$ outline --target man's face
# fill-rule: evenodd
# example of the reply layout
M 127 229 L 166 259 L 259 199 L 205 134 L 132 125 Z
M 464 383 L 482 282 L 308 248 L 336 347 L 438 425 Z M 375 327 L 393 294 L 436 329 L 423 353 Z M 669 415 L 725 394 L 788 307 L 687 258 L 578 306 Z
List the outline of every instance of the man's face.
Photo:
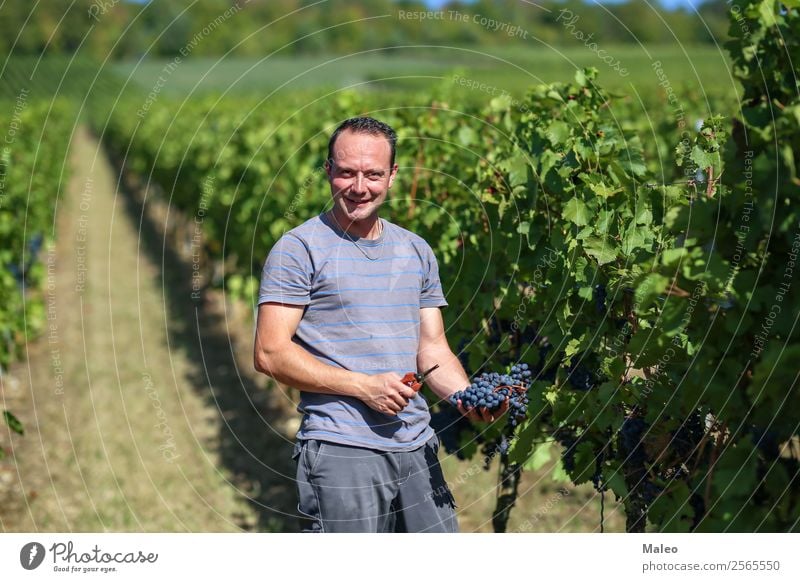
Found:
M 337 216 L 349 222 L 359 222 L 374 216 L 386 198 L 397 171 L 397 165 L 390 167 L 391 150 L 388 140 L 383 136 L 344 131 L 336 139 L 333 149 L 333 161 L 326 162 L 326 168 L 334 201 L 334 210 Z

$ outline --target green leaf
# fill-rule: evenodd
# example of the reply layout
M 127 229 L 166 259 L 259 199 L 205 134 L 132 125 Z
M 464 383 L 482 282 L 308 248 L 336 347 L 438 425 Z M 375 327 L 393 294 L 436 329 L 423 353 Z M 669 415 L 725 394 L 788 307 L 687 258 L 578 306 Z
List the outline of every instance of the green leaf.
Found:
M 699 145 L 695 145 L 692 151 L 691 158 L 700 168 L 704 170 L 709 167 L 719 169 L 720 163 L 720 156 L 718 152 L 705 152 Z
M 589 222 L 589 213 L 585 204 L 577 198 L 572 198 L 565 204 L 563 212 L 563 217 L 573 223 L 579 226 L 586 226 Z
M 620 165 L 630 174 L 634 176 L 641 176 L 645 174 L 646 168 L 644 161 L 643 152 L 641 141 L 637 135 L 633 137 L 628 137 L 625 141 L 624 157 L 620 161 Z
M 595 224 L 595 229 L 597 233 L 601 234 L 605 234 L 609 232 L 613 225 L 616 217 L 616 213 L 610 210 L 605 211 L 601 211 L 597 217 L 597 221 Z
M 508 184 L 512 189 L 516 186 L 528 184 L 528 171 L 529 165 L 527 159 L 522 153 L 518 153 L 502 163 L 501 168 L 506 171 L 508 179 Z
M 610 197 L 616 193 L 622 190 L 618 188 L 616 189 L 611 187 L 602 182 L 590 185 L 590 189 L 597 195 L 603 198 L 607 198 Z
M 522 465 L 525 470 L 537 471 L 547 464 L 551 460 L 552 446 L 552 441 L 547 441 L 536 446 L 530 458 Z
M 669 279 L 662 275 L 655 273 L 650 273 L 637 286 L 635 292 L 635 299 L 637 306 L 637 311 L 644 311 L 655 299 L 658 296 L 665 292 L 669 284 Z
M 564 144 L 569 136 L 569 127 L 564 121 L 556 121 L 552 122 L 547 130 L 547 136 L 550 142 L 555 146 Z
M 592 444 L 588 442 L 581 442 L 576 445 L 574 456 L 574 470 L 572 471 L 573 483 L 579 485 L 588 481 L 594 473 L 596 466 L 596 457 Z
M 567 482 L 571 481 L 570 477 L 564 467 L 563 462 L 560 458 L 554 467 L 551 476 L 552 480 L 556 482 Z
M 477 134 L 475 130 L 469 126 L 465 125 L 461 127 L 458 133 L 458 139 L 462 146 L 468 147 L 473 144 L 477 141 Z
M 673 481 L 666 492 L 657 495 L 649 510 L 653 522 L 664 524 L 660 530 L 664 532 L 681 533 L 689 531 L 694 512 L 689 502 L 690 492 L 687 484 L 679 481 Z
M 24 429 L 22 423 L 17 418 L 14 414 L 7 410 L 5 410 L 3 414 L 5 419 L 5 421 L 9 428 L 14 432 L 21 435 L 24 435 Z
M 796 380 L 797 368 L 796 364 L 800 356 L 800 345 L 785 346 L 776 341 L 761 352 L 762 343 L 757 345 L 759 360 L 754 366 L 752 379 L 747 388 L 747 394 L 754 407 L 752 415 L 754 420 L 764 426 L 771 425 L 776 428 L 785 425 L 786 434 L 791 434 L 795 429 L 790 419 L 785 415 L 780 415 L 775 412 L 785 410 L 789 402 L 795 402 L 798 389 Z
M 496 112 L 500 112 L 508 110 L 512 103 L 512 99 L 510 95 L 501 95 L 490 100 L 489 105 L 492 111 Z
M 564 100 L 562 96 L 555 90 L 552 89 L 547 91 L 546 96 L 547 97 L 556 101 L 564 103 L 563 102 Z
M 575 81 L 579 86 L 584 87 L 595 80 L 599 72 L 596 67 L 588 67 L 577 70 L 574 77 Z
M 626 255 L 630 255 L 637 249 L 646 247 L 647 240 L 650 230 L 644 227 L 637 227 L 636 225 L 632 224 L 626 232 L 622 242 L 622 252 Z
M 647 206 L 645 201 L 640 198 L 637 202 L 635 213 L 635 223 L 641 225 L 646 226 L 652 224 L 653 220 L 653 215 L 651 209 Z
M 522 464 L 527 462 L 535 446 L 534 439 L 537 435 L 536 430 L 531 426 L 532 422 L 529 418 L 522 426 L 518 428 L 515 437 L 511 441 L 509 452 L 509 461 L 513 463 Z
M 621 471 L 615 471 L 608 479 L 607 484 L 608 488 L 617 496 L 620 498 L 625 498 L 628 493 L 628 489 L 626 485 Z
M 611 262 L 617 258 L 618 250 L 609 240 L 598 237 L 590 237 L 583 242 L 584 251 L 591 257 L 597 261 L 600 266 Z
M 572 338 L 568 343 L 565 349 L 565 356 L 568 358 L 580 351 L 581 340 L 577 338 Z
M 625 371 L 626 367 L 625 363 L 622 358 L 617 356 L 610 359 L 607 363 L 604 371 L 615 381 L 619 379 Z
M 759 14 L 765 27 L 770 28 L 777 26 L 777 22 L 775 14 L 775 9 L 776 3 L 772 0 L 761 0 L 759 7 Z
M 668 266 L 680 260 L 687 255 L 687 249 L 684 247 L 673 249 L 667 249 L 663 251 L 662 256 L 662 265 Z

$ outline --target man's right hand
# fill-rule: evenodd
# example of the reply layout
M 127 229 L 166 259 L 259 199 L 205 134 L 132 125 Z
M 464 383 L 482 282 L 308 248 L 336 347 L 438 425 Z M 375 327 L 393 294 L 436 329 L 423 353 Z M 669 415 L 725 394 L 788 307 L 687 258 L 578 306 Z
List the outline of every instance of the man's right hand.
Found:
M 401 382 L 401 377 L 394 373 L 384 373 L 380 374 L 367 376 L 366 393 L 361 399 L 372 409 L 390 416 L 394 416 L 408 405 L 409 401 L 416 395 L 416 391 Z

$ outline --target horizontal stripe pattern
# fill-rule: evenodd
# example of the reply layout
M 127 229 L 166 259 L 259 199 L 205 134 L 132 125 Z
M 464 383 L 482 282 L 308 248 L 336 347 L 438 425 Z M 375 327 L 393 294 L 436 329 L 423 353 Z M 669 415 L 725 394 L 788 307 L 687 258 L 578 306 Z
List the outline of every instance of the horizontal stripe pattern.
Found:
M 348 342 L 363 341 L 371 341 L 377 339 L 392 339 L 394 336 L 365 336 L 367 337 L 350 338 L 338 339 L 334 340 L 330 339 L 312 340 L 306 342 L 310 345 L 321 342 L 336 343 Z M 394 339 L 416 339 L 416 336 L 398 336 Z
M 317 327 L 325 327 L 348 326 L 373 325 L 381 325 L 401 323 L 414 323 L 419 324 L 419 319 L 411 319 L 389 320 L 378 319 L 366 321 L 349 321 L 351 320 L 335 322 L 314 324 Z

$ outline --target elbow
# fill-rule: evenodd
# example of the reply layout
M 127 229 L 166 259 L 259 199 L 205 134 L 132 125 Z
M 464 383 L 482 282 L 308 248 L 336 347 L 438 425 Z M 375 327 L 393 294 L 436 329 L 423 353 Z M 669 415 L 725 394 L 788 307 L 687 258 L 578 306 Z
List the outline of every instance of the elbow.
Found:
M 267 374 L 263 360 L 256 354 L 254 357 L 254 370 L 259 373 L 263 374 Z
M 273 377 L 271 364 L 269 354 L 264 350 L 259 350 L 257 349 L 254 354 L 254 367 L 257 372 L 264 374 L 270 377 Z
M 285 360 L 281 356 L 285 349 L 285 345 L 275 342 L 269 343 L 260 343 L 256 345 L 254 352 L 254 366 L 255 370 L 272 378 L 278 380 L 277 375 L 280 373 L 281 361 Z

